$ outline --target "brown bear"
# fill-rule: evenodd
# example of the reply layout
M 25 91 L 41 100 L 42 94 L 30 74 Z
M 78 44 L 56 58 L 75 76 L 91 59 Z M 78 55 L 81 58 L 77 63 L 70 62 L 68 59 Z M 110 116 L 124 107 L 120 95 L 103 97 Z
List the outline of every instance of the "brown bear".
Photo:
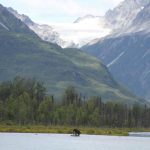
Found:
M 74 128 L 73 133 L 75 136 L 80 136 L 81 132 L 79 131 L 81 130 L 75 129 Z

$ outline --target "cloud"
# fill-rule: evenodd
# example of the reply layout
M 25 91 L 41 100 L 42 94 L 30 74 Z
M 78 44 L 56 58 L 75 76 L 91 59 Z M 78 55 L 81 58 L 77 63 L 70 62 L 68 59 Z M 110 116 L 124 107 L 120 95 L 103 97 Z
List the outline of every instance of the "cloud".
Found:
M 44 13 L 48 11 L 53 14 L 53 13 L 57 13 L 61 12 L 62 14 L 73 15 L 78 15 L 86 13 L 86 14 L 89 13 L 99 13 L 100 11 L 93 7 L 91 7 L 86 4 L 88 4 L 87 2 L 83 2 L 80 0 L 37 0 L 39 1 L 31 0 L 33 1 L 25 0 L 19 0 L 21 1 L 23 6 L 28 6 L 26 7 L 31 8 L 36 11 L 39 11 Z
M 52 20 L 56 20 L 58 19 L 62 20 L 64 18 L 75 18 L 89 14 L 98 15 L 102 15 L 110 8 L 112 8 L 122 1 L 123 0 L 85 0 L 87 1 L 81 0 L 10 0 L 1 0 L 6 6 L 10 6 L 16 9 L 21 13 L 27 14 L 28 15 L 32 18 L 40 21 L 41 22 L 52 19 Z

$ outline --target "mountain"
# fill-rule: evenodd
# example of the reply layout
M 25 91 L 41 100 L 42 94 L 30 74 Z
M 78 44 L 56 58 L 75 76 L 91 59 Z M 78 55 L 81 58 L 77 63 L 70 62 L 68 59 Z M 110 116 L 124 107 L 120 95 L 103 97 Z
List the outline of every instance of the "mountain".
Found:
M 84 47 L 85 50 L 91 54 L 101 59 L 107 66 L 112 74 L 113 74 L 114 78 L 124 85 L 125 85 L 136 94 L 139 96 L 146 97 L 144 98 L 149 99 L 150 95 L 149 89 L 150 87 L 150 57 L 150 43 L 149 45 L 150 36 L 142 33 L 136 33 L 131 36 L 132 35 L 125 35 L 121 37 L 111 38 L 99 41 L 99 42 L 93 45 L 87 46 Z
M 136 16 L 150 1 L 150 0 L 124 0 L 124 1 L 120 3 L 117 7 L 112 10 L 108 10 L 105 15 L 106 16 L 104 16 L 107 22 L 111 28 L 116 29 L 120 29 L 125 27 L 125 28 L 130 25 L 131 25 L 132 21 L 134 20 Z
M 47 25 L 44 25 L 38 24 L 34 22 L 27 16 L 23 14 L 19 14 L 17 11 L 10 7 L 6 9 L 8 10 L 8 11 L 12 13 L 12 14 L 23 22 L 32 30 L 39 36 L 42 40 L 50 42 L 55 43 L 59 45 L 63 46 L 67 43 L 61 39 L 59 34 L 55 31 L 54 30 L 51 26 Z
M 29 77 L 34 77 L 44 82 L 46 85 L 49 93 L 54 94 L 59 97 L 60 95 L 68 85 L 72 85 L 82 92 L 85 96 L 98 95 L 102 96 L 103 101 L 116 101 L 123 102 L 127 104 L 132 104 L 136 102 L 144 103 L 146 102 L 136 97 L 126 90 L 119 85 L 111 76 L 107 69 L 99 60 L 94 57 L 87 54 L 77 49 L 63 49 L 57 45 L 42 40 L 22 22 L 18 19 L 4 7 L 0 4 L 0 23 L 1 21 L 0 30 L 0 73 L 0 81 L 6 81 L 11 79 L 16 76 Z
M 132 31 L 133 33 L 133 31 L 137 32 L 138 31 L 142 31 L 146 33 L 149 33 L 150 31 L 149 27 L 150 23 L 150 3 L 144 7 L 143 10 L 138 13 L 135 19 L 134 19 L 132 24 L 130 28 L 131 28 L 130 31 Z
M 12 15 L 10 15 L 10 14 L 7 10 L 6 12 L 6 8 L 4 8 L 1 4 L 0 6 L 0 26 L 1 30 L 13 32 L 15 32 L 19 34 L 24 34 L 30 36 L 37 37 L 37 35 L 33 32 L 30 30 L 29 29 L 23 22 Z M 5 17 L 6 15 L 7 17 L 7 18 Z
M 118 16 L 123 21 L 116 24 L 122 24 L 122 28 L 119 28 L 110 35 L 104 38 L 95 40 L 83 47 L 84 50 L 102 60 L 102 61 L 109 69 L 109 70 L 113 75 L 116 80 L 127 87 L 133 92 L 137 95 L 146 98 L 149 102 L 150 96 L 150 58 L 150 43 L 149 45 L 150 37 L 149 27 L 150 25 L 150 0 L 143 1 L 137 0 L 131 0 L 129 1 L 127 0 L 123 2 L 118 7 L 106 14 L 106 16 L 110 16 L 111 20 L 117 20 Z M 128 15 L 128 10 L 130 7 L 133 8 L 133 11 L 130 10 Z M 128 21 L 128 17 L 129 15 L 129 24 Z M 124 9 L 124 15 L 122 14 Z M 130 17 L 130 15 L 133 16 L 135 17 Z M 122 22 L 125 22 L 124 25 Z M 116 11 L 120 9 L 120 11 Z M 129 5 L 132 4 L 132 6 Z

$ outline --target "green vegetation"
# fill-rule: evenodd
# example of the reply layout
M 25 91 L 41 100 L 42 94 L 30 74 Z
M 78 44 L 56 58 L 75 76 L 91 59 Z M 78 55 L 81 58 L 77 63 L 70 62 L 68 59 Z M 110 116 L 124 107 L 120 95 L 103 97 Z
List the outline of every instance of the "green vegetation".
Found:
M 30 125 L 39 124 L 49 126 L 49 125 L 56 126 L 74 126 L 93 127 L 124 128 L 146 128 L 150 127 L 150 108 L 146 106 L 141 106 L 138 104 L 134 104 L 131 108 L 121 103 L 117 103 L 109 102 L 106 103 L 102 102 L 101 97 L 91 97 L 87 99 L 79 94 L 74 87 L 70 86 L 66 89 L 62 95 L 61 101 L 56 103 L 55 99 L 53 95 L 46 95 L 46 89 L 42 83 L 37 81 L 33 79 L 26 79 L 17 77 L 13 81 L 5 82 L 0 85 L 0 121 L 7 124 L 26 125 Z M 92 130 L 86 130 L 85 132 L 96 134 L 98 131 Z

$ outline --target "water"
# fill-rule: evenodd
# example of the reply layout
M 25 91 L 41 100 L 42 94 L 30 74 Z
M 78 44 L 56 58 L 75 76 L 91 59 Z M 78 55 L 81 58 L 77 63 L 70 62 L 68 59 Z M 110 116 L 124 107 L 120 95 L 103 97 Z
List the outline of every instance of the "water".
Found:
M 107 136 L 86 135 L 82 135 L 79 137 L 73 137 L 69 135 L 65 134 L 41 134 L 21 133 L 0 133 L 0 150 L 150 150 L 150 138 L 146 137 L 127 137 Z
M 150 137 L 150 132 L 129 132 L 129 136 L 144 137 Z

